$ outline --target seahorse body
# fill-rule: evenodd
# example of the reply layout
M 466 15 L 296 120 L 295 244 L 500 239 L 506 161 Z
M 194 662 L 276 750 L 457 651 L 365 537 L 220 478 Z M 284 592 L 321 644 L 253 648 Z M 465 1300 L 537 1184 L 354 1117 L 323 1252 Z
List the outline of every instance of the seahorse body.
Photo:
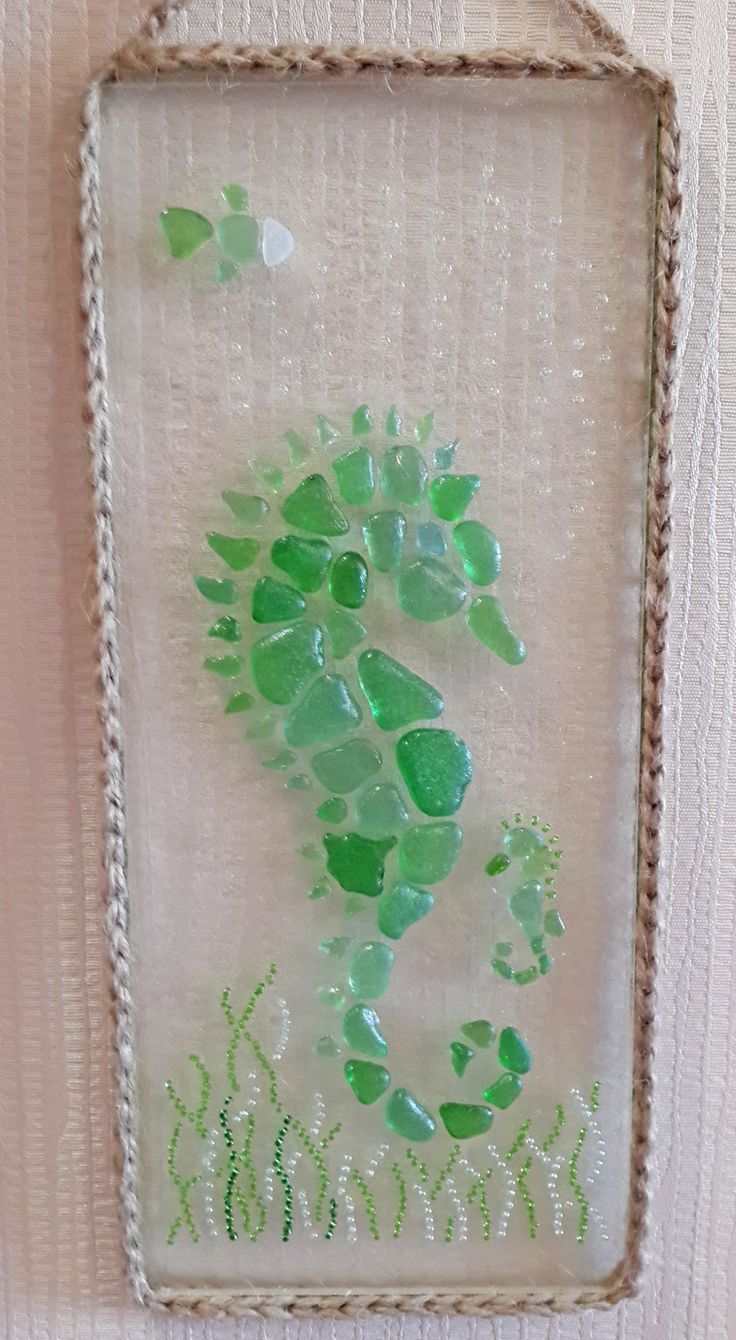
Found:
M 430 624 L 463 615 L 469 632 L 508 665 L 521 665 L 527 653 L 491 588 L 501 573 L 501 546 L 488 526 L 465 516 L 482 483 L 477 475 L 453 470 L 458 442 L 441 443 L 427 460 L 434 415 L 427 414 L 406 431 L 398 410 L 390 409 L 381 432 L 365 404 L 356 410 L 346 431 L 319 415 L 311 438 L 287 431 L 290 480 L 279 465 L 255 458 L 250 462 L 252 491 L 222 493 L 230 517 L 224 530 L 207 533 L 207 544 L 228 574 L 194 578 L 206 601 L 228 608 L 207 629 L 214 648 L 203 665 L 227 684 L 226 714 L 248 717 L 246 736 L 263 751 L 262 764 L 282 777 L 286 788 L 316 797 L 320 839 L 305 854 L 324 859 L 325 869 L 309 895 L 318 900 L 338 886 L 346 893 L 346 918 L 372 904 L 377 932 L 354 946 L 350 934 L 321 941 L 320 951 L 345 964 L 345 982 L 320 988 L 321 1003 L 340 1011 L 342 1040 L 350 1052 L 344 1076 L 361 1105 L 378 1104 L 388 1129 L 413 1143 L 431 1139 L 438 1126 L 434 1114 L 390 1072 L 390 1044 L 374 1004 L 389 987 L 401 939 L 434 905 L 433 887 L 449 877 L 464 839 L 457 817 L 474 771 L 468 743 L 439 723 L 444 709 L 442 692 L 376 644 L 367 629 L 373 571 L 386 575 L 406 617 Z M 526 826 L 516 814 L 486 870 L 506 891 L 498 900 L 515 937 L 532 957 L 514 967 L 515 941 L 497 940 L 489 963 L 501 981 L 523 985 L 550 971 L 548 940 L 565 930 L 554 904 L 557 840 L 535 816 Z M 532 1061 L 528 1045 L 515 1028 L 495 1029 L 487 1019 L 458 1022 L 460 1037 L 449 1042 L 445 1061 L 461 1077 L 477 1050 L 496 1044 L 500 1074 L 473 1104 L 449 1099 L 438 1110 L 445 1129 L 456 1140 L 484 1134 L 498 1112 L 516 1100 Z M 380 748 L 361 731 L 371 717 L 382 734 Z M 338 1050 L 329 1034 L 316 1043 L 322 1056 Z M 275 514 L 283 524 L 271 539 L 263 538 Z

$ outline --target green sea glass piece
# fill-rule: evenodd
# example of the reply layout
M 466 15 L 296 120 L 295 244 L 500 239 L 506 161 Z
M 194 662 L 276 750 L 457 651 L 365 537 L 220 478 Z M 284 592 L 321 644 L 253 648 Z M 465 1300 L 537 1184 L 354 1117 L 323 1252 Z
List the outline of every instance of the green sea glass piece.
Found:
M 432 884 L 440 882 L 447 878 L 457 859 L 462 843 L 462 831 L 456 823 L 451 821 L 445 823 L 413 825 L 402 837 L 399 850 L 399 864 L 403 875 L 411 882 L 421 884 Z
M 425 415 L 416 423 L 414 431 L 415 441 L 420 445 L 424 444 L 431 435 L 434 425 L 434 411 L 430 411 Z
M 330 644 L 332 654 L 336 660 L 344 659 L 366 636 L 366 629 L 356 617 L 344 610 L 336 610 L 327 614 L 324 621 Z
M 320 1002 L 336 1010 L 340 1010 L 344 1007 L 346 1000 L 346 996 L 344 990 L 336 984 L 321 986 L 317 989 L 316 995 Z
M 368 570 L 365 561 L 360 554 L 349 551 L 340 555 L 333 564 L 330 574 L 329 587 L 331 596 L 337 603 L 350 609 L 358 609 L 365 603 L 368 587 Z
M 327 879 L 323 877 L 313 887 L 309 894 L 309 899 L 313 901 L 318 901 L 328 896 L 332 893 L 332 887 Z
M 288 779 L 285 785 L 286 789 L 291 790 L 306 791 L 312 788 L 312 783 L 311 778 L 307 775 L 302 773 L 295 775 Z
M 378 571 L 383 572 L 395 571 L 400 565 L 404 549 L 406 528 L 406 521 L 401 513 L 394 511 L 386 511 L 373 514 L 364 522 L 363 531 L 364 537 L 371 560 Z
M 442 558 L 448 549 L 444 534 L 438 525 L 432 522 L 428 522 L 418 525 L 416 533 L 416 546 L 423 555 Z
M 217 258 L 215 272 L 216 284 L 221 285 L 230 282 L 239 272 L 240 267 L 234 262 L 221 256 Z
M 409 821 L 409 815 L 398 787 L 392 783 L 377 783 L 365 789 L 358 798 L 355 808 L 356 826 L 363 835 L 374 838 L 378 838 L 398 834 Z
M 173 207 L 163 210 L 159 216 L 161 225 L 171 256 L 178 259 L 187 258 L 212 237 L 214 230 L 212 224 L 202 215 L 194 211 L 178 207 Z
M 456 455 L 459 445 L 459 438 L 443 444 L 435 450 L 433 458 L 433 464 L 436 469 L 442 471 L 446 471 L 451 470 L 454 464 Z
M 336 502 L 324 477 L 318 474 L 306 477 L 285 500 L 281 509 L 282 515 L 289 524 L 308 532 L 322 536 L 334 536 L 346 534 L 349 529 L 349 523 Z
M 474 1049 L 461 1042 L 453 1041 L 450 1046 L 450 1051 L 452 1068 L 458 1077 L 462 1078 L 466 1070 L 468 1065 L 475 1055 Z
M 367 741 L 359 738 L 355 738 L 312 757 L 311 764 L 317 778 L 327 789 L 340 795 L 350 793 L 365 782 L 371 776 L 381 768 L 382 760 L 380 752 Z
M 306 609 L 306 602 L 301 594 L 293 587 L 265 575 L 258 579 L 253 590 L 252 599 L 252 619 L 258 623 L 281 622 L 298 618 Z
M 436 1122 L 427 1109 L 412 1096 L 406 1089 L 398 1088 L 391 1093 L 385 1108 L 384 1118 L 388 1128 L 401 1137 L 414 1143 L 426 1142 L 435 1134 Z
M 554 862 L 555 853 L 545 845 L 541 845 L 535 850 L 531 852 L 524 858 L 522 869 L 525 876 L 531 878 L 548 877 L 550 870 L 555 869 Z
M 242 673 L 245 665 L 243 658 L 239 655 L 232 654 L 219 657 L 209 657 L 204 660 L 203 665 L 206 670 L 223 678 L 233 678 Z
M 361 1104 L 367 1105 L 373 1104 L 384 1094 L 390 1083 L 390 1073 L 386 1068 L 373 1062 L 351 1059 L 345 1063 L 344 1072 L 347 1080 L 355 1096 Z
M 345 679 L 339 675 L 326 674 L 320 677 L 306 692 L 301 700 L 292 710 L 285 723 L 284 734 L 288 743 L 296 748 L 317 744 L 339 737 L 360 724 L 362 717 L 362 711 L 352 694 Z
M 238 185 L 231 184 L 221 187 L 221 193 L 222 197 L 228 208 L 234 212 L 245 212 L 248 206 L 248 195 L 245 189 Z
M 374 1010 L 364 1004 L 355 1004 L 348 1009 L 343 1020 L 343 1038 L 349 1047 L 365 1056 L 374 1057 L 384 1057 L 388 1051 L 388 1046 L 381 1031 L 379 1017 Z
M 443 699 L 438 691 L 399 662 L 379 650 L 371 649 L 361 653 L 358 659 L 358 672 L 361 687 L 369 703 L 373 717 L 380 728 L 386 731 L 393 731 L 417 721 L 437 718 L 441 715 L 444 707 Z
M 330 957 L 338 958 L 342 958 L 346 952 L 351 942 L 350 937 L 342 936 L 337 936 L 325 939 L 320 942 L 320 951 L 326 954 Z
M 496 1031 L 489 1021 L 484 1019 L 478 1019 L 465 1023 L 461 1028 L 461 1033 L 477 1046 L 483 1049 L 490 1047 L 496 1036 Z
M 332 558 L 332 552 L 328 543 L 320 539 L 309 539 L 294 535 L 286 535 L 274 541 L 271 551 L 271 559 L 274 565 L 286 573 L 300 591 L 309 594 L 316 592 L 322 585 Z
M 251 650 L 251 668 L 256 686 L 261 695 L 270 702 L 282 705 L 290 704 L 324 664 L 323 634 L 319 627 L 306 621 L 290 624 L 271 633 L 254 644 Z
M 502 557 L 500 544 L 497 538 L 483 523 L 473 520 L 466 520 L 455 526 L 452 534 L 453 544 L 463 561 L 463 565 L 467 576 L 475 585 L 486 586 L 495 582 L 501 570 Z
M 386 856 L 396 844 L 396 837 L 390 837 L 379 840 L 368 839 L 354 832 L 344 834 L 324 834 L 323 841 L 327 854 L 327 867 L 329 872 L 346 892 L 356 893 L 372 898 L 380 896 L 382 892 Z
M 415 506 L 421 502 L 425 492 L 428 475 L 427 467 L 421 454 L 417 447 L 410 445 L 402 445 L 389 449 L 384 455 L 381 471 L 381 491 L 387 499 L 404 505 Z
M 402 417 L 394 404 L 389 410 L 386 420 L 385 429 L 386 435 L 393 438 L 401 437 L 403 428 Z
M 565 930 L 564 923 L 559 913 L 556 909 L 552 908 L 545 913 L 544 922 L 544 930 L 547 935 L 554 937 L 559 937 L 564 934 Z
M 498 853 L 486 864 L 485 871 L 489 876 L 494 877 L 504 872 L 510 865 L 510 857 L 504 853 Z
M 500 1064 L 506 1069 L 522 1075 L 530 1070 L 532 1063 L 531 1053 L 525 1041 L 517 1030 L 512 1027 L 507 1027 L 502 1030 L 499 1040 L 498 1056 Z
M 394 940 L 400 939 L 408 928 L 425 917 L 431 910 L 434 904 L 434 899 L 431 893 L 404 882 L 397 882 L 381 896 L 378 906 L 378 918 L 377 922 L 379 931 L 388 938 Z
M 353 436 L 358 436 L 365 435 L 371 432 L 373 428 L 373 418 L 370 410 L 367 405 L 361 405 L 354 413 L 352 417 L 352 430 Z
M 467 624 L 476 637 L 500 658 L 510 665 L 520 665 L 526 658 L 526 647 L 523 641 L 512 632 L 506 615 L 497 597 L 482 595 L 473 600 L 467 612 Z
M 437 621 L 451 616 L 461 608 L 465 600 L 466 592 L 464 584 L 454 571 L 440 560 L 430 557 L 421 557 L 400 569 L 398 584 L 398 598 L 401 608 L 412 617 L 425 622 Z
M 206 537 L 210 548 L 222 558 L 233 571 L 243 571 L 252 565 L 260 549 L 259 543 L 252 539 L 226 536 L 216 532 L 209 532 Z
M 413 801 L 421 812 L 432 817 L 451 816 L 459 809 L 466 789 L 472 778 L 472 757 L 466 744 L 451 731 L 432 728 L 419 728 L 402 736 L 396 746 L 396 758 L 401 774 Z
M 486 1133 L 490 1128 L 493 1122 L 493 1112 L 483 1105 L 446 1102 L 440 1105 L 439 1112 L 444 1125 L 449 1135 L 454 1139 L 461 1140 L 472 1138 Z
M 529 939 L 542 934 L 544 914 L 544 890 L 542 884 L 537 881 L 528 881 L 519 888 L 513 891 L 509 898 L 509 910 L 523 930 Z
M 314 1049 L 316 1054 L 323 1058 L 337 1058 L 340 1054 L 340 1050 L 332 1037 L 328 1035 L 319 1038 L 315 1044 Z
M 316 816 L 324 822 L 332 824 L 339 824 L 343 822 L 347 816 L 348 810 L 347 804 L 343 798 L 338 796 L 330 796 L 317 807 Z
M 394 950 L 380 941 L 368 941 L 360 945 L 351 958 L 348 973 L 348 984 L 353 995 L 370 1000 L 378 998 L 385 993 L 395 958 Z
M 194 580 L 197 587 L 204 598 L 214 603 L 232 605 L 238 600 L 238 588 L 232 580 L 227 578 L 219 579 L 200 576 L 195 576 Z
M 503 848 L 508 857 L 515 859 L 523 859 L 546 847 L 542 834 L 533 828 L 521 827 L 514 827 L 505 833 L 503 839 Z
M 361 506 L 369 502 L 375 491 L 374 463 L 372 454 L 367 447 L 362 446 L 354 449 L 337 458 L 331 466 L 336 476 L 340 493 L 345 502 L 352 505 Z
M 285 437 L 288 447 L 290 464 L 295 468 L 298 468 L 304 464 L 311 453 L 311 448 L 304 438 L 291 429 L 285 432 Z
M 515 1074 L 505 1073 L 484 1091 L 483 1096 L 487 1102 L 498 1109 L 505 1110 L 514 1102 L 521 1092 L 523 1087 L 521 1079 Z
M 235 643 L 241 640 L 242 636 L 241 628 L 237 619 L 232 616 L 222 616 L 209 628 L 208 633 L 209 637 L 221 639 L 229 643 Z
M 269 769 L 277 771 L 284 771 L 293 765 L 296 760 L 296 755 L 290 750 L 285 749 L 279 751 L 272 757 L 263 761 L 262 766 Z
M 510 957 L 513 951 L 513 946 L 511 942 L 507 941 L 500 942 L 497 942 L 494 946 L 494 953 L 501 957 Z
M 326 446 L 341 436 L 339 429 L 324 415 L 319 415 L 317 422 L 317 434 L 320 445 Z
M 254 457 L 249 462 L 251 468 L 263 486 L 273 493 L 278 493 L 283 486 L 285 477 L 282 469 L 270 462 Z
M 233 490 L 224 490 L 221 495 L 223 500 L 237 519 L 248 526 L 258 526 L 263 522 L 269 511 L 269 503 L 260 496 L 244 494 Z
M 267 715 L 252 722 L 245 733 L 245 738 L 250 741 L 261 741 L 272 737 L 274 733 L 276 724 L 276 717 L 272 715 Z
M 250 264 L 258 258 L 259 236 L 257 219 L 239 212 L 221 218 L 215 226 L 215 234 L 219 247 L 225 258 L 242 266 Z
M 475 474 L 460 475 L 450 474 L 443 474 L 436 477 L 429 486 L 429 498 L 432 509 L 438 517 L 449 522 L 459 521 L 481 485 L 481 479 Z
M 238 714 L 250 710 L 254 705 L 254 699 L 251 694 L 245 691 L 240 691 L 231 695 L 225 708 L 225 714 Z

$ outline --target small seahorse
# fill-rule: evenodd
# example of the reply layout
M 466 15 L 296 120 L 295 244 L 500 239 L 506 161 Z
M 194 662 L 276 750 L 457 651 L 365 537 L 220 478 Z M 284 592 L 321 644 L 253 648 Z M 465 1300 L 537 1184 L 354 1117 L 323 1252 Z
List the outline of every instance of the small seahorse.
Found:
M 509 666 L 521 666 L 527 652 L 496 596 L 488 593 L 502 571 L 500 542 L 483 522 L 465 517 L 482 480 L 454 469 L 458 441 L 442 442 L 428 458 L 435 417 L 429 412 L 407 430 L 395 406 L 378 429 L 367 405 L 361 405 L 343 429 L 321 414 L 309 436 L 287 430 L 288 466 L 253 457 L 250 487 L 221 494 L 230 517 L 224 529 L 207 533 L 207 547 L 229 570 L 229 575 L 197 575 L 195 582 L 206 601 L 228 608 L 207 629 L 213 648 L 203 665 L 227 685 L 226 714 L 249 721 L 245 734 L 263 750 L 262 765 L 281 775 L 288 790 L 308 794 L 323 788 L 314 812 L 323 829 L 320 842 L 302 848 L 303 855 L 325 863 L 309 894 L 315 900 L 329 895 L 336 883 L 346 894 L 344 933 L 320 942 L 321 952 L 347 965 L 344 980 L 319 988 L 320 1000 L 342 1013 L 342 1040 L 352 1053 L 344 1065 L 345 1078 L 360 1104 L 382 1103 L 388 1129 L 414 1144 L 432 1138 L 438 1125 L 431 1111 L 388 1071 L 389 1044 L 373 1003 L 387 991 L 401 936 L 434 907 L 432 887 L 450 876 L 464 838 L 456 817 L 473 775 L 471 750 L 456 733 L 437 724 L 445 708 L 440 691 L 374 643 L 363 620 L 373 584 L 391 590 L 406 616 L 427 624 L 464 615 L 469 632 Z M 498 976 L 522 986 L 550 970 L 545 938 L 565 929 L 553 906 L 558 839 L 534 816 L 527 826 L 517 814 L 486 869 L 490 877 L 511 880 L 507 904 L 512 926 L 520 927 L 537 961 L 530 967 L 511 966 L 512 942 L 496 941 L 490 961 Z M 457 1021 L 464 1041 L 448 1041 L 448 1059 L 460 1078 L 478 1049 L 496 1044 L 501 1073 L 474 1102 L 444 1101 L 438 1114 L 453 1140 L 485 1134 L 495 1114 L 516 1099 L 532 1060 L 528 1045 L 514 1027 L 497 1032 L 488 1020 Z M 351 917 L 374 907 L 378 934 L 355 939 Z M 333 1038 L 325 1034 L 315 1046 L 321 1056 L 339 1054 Z M 381 732 L 365 733 L 366 718 Z M 481 588 L 468 603 L 468 586 Z

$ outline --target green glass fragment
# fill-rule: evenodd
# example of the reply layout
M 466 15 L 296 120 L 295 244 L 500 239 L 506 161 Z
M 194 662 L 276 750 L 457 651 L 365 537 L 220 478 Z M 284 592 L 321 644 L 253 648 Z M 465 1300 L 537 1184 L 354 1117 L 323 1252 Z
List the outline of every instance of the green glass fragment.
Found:
M 509 957 L 513 951 L 513 947 L 512 942 L 504 941 L 502 942 L 497 942 L 494 946 L 494 953 L 501 957 Z
M 409 821 L 409 815 L 398 787 L 392 783 L 377 783 L 365 789 L 358 798 L 355 808 L 356 826 L 363 835 L 374 838 L 384 837 L 399 833 Z
M 257 541 L 247 538 L 237 538 L 223 535 L 216 532 L 209 532 L 206 537 L 209 547 L 222 558 L 233 571 L 243 571 L 252 565 L 261 547 Z
M 334 1009 L 339 1010 L 345 1006 L 346 996 L 342 988 L 333 984 L 332 985 L 322 986 L 318 988 L 316 994 L 320 1002 Z
M 435 450 L 433 458 L 433 465 L 437 470 L 446 471 L 450 470 L 454 464 L 456 455 L 459 445 L 459 438 L 444 444 L 443 444 Z
M 351 959 L 348 972 L 348 984 L 353 995 L 370 1000 L 378 998 L 385 993 L 395 958 L 394 950 L 380 941 L 366 941 L 356 950 Z
M 401 513 L 394 511 L 377 512 L 369 517 L 364 524 L 363 529 L 364 538 L 372 561 L 379 572 L 395 571 L 400 565 L 404 549 L 406 526 L 406 521 Z
M 497 853 L 487 864 L 485 868 L 486 873 L 492 877 L 496 876 L 504 872 L 510 865 L 510 857 L 504 853 Z
M 344 911 L 346 918 L 351 918 L 366 911 L 367 905 L 363 896 L 353 894 L 349 894 L 346 898 Z
M 295 468 L 302 466 L 306 461 L 311 453 L 311 449 L 306 440 L 294 431 L 290 429 L 286 431 L 285 436 L 289 451 L 289 458 L 291 465 Z
M 406 1089 L 398 1088 L 391 1093 L 385 1108 L 384 1119 L 389 1129 L 404 1139 L 417 1143 L 428 1141 L 435 1134 L 436 1122 L 427 1109 L 422 1106 Z
M 337 439 L 341 436 L 339 429 L 324 415 L 319 415 L 317 422 L 317 434 L 320 445 L 325 446 Z
M 355 1096 L 362 1105 L 369 1105 L 375 1102 L 384 1094 L 390 1083 L 390 1074 L 386 1068 L 373 1062 L 351 1059 L 345 1063 L 344 1072 L 347 1080 Z
M 545 845 L 541 845 L 523 858 L 523 872 L 526 878 L 539 878 L 548 875 L 550 870 L 555 869 L 554 860 L 555 853 Z
M 531 966 L 527 968 L 517 970 L 514 975 L 516 985 L 521 986 L 525 985 L 537 980 L 538 974 L 538 970 L 536 966 Z
M 451 1062 L 453 1070 L 458 1077 L 462 1078 L 469 1063 L 475 1055 L 475 1051 L 464 1043 L 453 1041 L 450 1046 Z
M 372 1057 L 384 1057 L 388 1051 L 388 1046 L 381 1031 L 379 1016 L 374 1010 L 364 1004 L 355 1004 L 348 1009 L 343 1020 L 343 1038 L 350 1048 L 364 1055 Z
M 327 879 L 323 876 L 315 885 L 309 893 L 309 899 L 313 901 L 318 901 L 330 895 L 332 891 L 332 887 Z
M 335 936 L 321 941 L 319 947 L 321 951 L 331 957 L 339 958 L 343 957 L 351 942 L 350 937 L 340 936 Z
M 271 770 L 282 771 L 291 767 L 296 760 L 296 756 L 292 751 L 284 749 L 279 751 L 272 757 L 263 761 L 262 766 Z
M 323 634 L 319 627 L 306 621 L 281 627 L 255 643 L 251 650 L 251 668 L 257 689 L 268 701 L 282 705 L 290 704 L 324 664 Z
M 417 528 L 416 537 L 417 548 L 423 555 L 442 558 L 448 549 L 444 534 L 438 525 L 432 522 L 421 523 Z
M 317 1055 L 324 1058 L 334 1058 L 340 1055 L 340 1050 L 332 1037 L 328 1035 L 319 1038 L 315 1045 L 314 1050 Z
M 564 923 L 559 913 L 556 909 L 552 908 L 545 913 L 544 920 L 544 930 L 546 934 L 554 937 L 558 937 L 564 934 L 565 930 Z
M 541 849 L 546 847 L 542 834 L 532 828 L 516 827 L 508 830 L 504 835 L 503 840 L 504 850 L 510 858 L 514 859 L 526 857 Z
M 386 731 L 392 731 L 420 720 L 434 719 L 440 716 L 444 707 L 443 699 L 438 691 L 399 662 L 379 650 L 371 649 L 361 653 L 358 659 L 358 672 L 361 687 L 368 701 L 374 718 L 379 727 Z
M 434 898 L 430 893 L 404 882 L 397 882 L 387 891 L 383 893 L 379 901 L 377 922 L 379 931 L 389 939 L 397 940 L 401 938 L 407 929 L 427 915 L 434 905 Z
M 315 844 L 310 842 L 304 844 L 298 849 L 300 854 L 306 859 L 314 861 L 319 860 L 321 855 L 319 847 Z
M 434 411 L 430 411 L 417 422 L 415 426 L 414 433 L 415 441 L 420 445 L 426 442 L 431 435 L 434 424 Z
M 331 596 L 337 603 L 350 609 L 360 608 L 365 603 L 368 586 L 368 570 L 365 561 L 360 554 L 349 551 L 340 555 L 333 564 L 330 574 L 329 587 Z
M 465 1023 L 461 1028 L 461 1033 L 477 1046 L 484 1049 L 489 1047 L 496 1038 L 496 1030 L 488 1020 L 479 1019 Z
M 450 474 L 443 474 L 436 477 L 429 486 L 429 498 L 432 509 L 438 517 L 449 522 L 459 521 L 481 485 L 481 479 L 475 474 L 460 475 Z
M 348 808 L 345 800 L 338 796 L 331 796 L 322 802 L 316 809 L 316 816 L 324 822 L 334 824 L 339 824 L 343 822 L 347 816 Z
M 352 430 L 353 436 L 358 436 L 365 435 L 371 432 L 373 428 L 373 418 L 370 410 L 366 404 L 359 406 L 352 416 Z
M 398 598 L 401 608 L 412 617 L 425 622 L 437 621 L 451 616 L 462 607 L 466 594 L 465 586 L 459 576 L 441 560 L 429 557 L 422 557 L 401 568 L 398 581 Z
M 396 837 L 374 840 L 365 838 L 354 832 L 339 835 L 330 833 L 324 835 L 323 841 L 327 854 L 327 867 L 329 872 L 346 892 L 358 893 L 368 897 L 378 897 L 382 892 L 386 856 L 396 844 Z
M 352 505 L 361 506 L 370 501 L 375 491 L 374 464 L 372 454 L 368 448 L 362 446 L 352 450 L 337 458 L 331 465 L 336 476 L 340 493 L 345 502 Z
M 402 418 L 394 404 L 389 410 L 386 420 L 385 429 L 386 435 L 393 438 L 397 438 L 401 436 L 403 427 Z
M 418 809 L 428 816 L 439 817 L 452 815 L 459 809 L 466 789 L 472 778 L 472 757 L 466 744 L 451 731 L 432 728 L 419 728 L 402 736 L 396 746 L 396 757 L 400 772 L 411 797 Z
M 271 551 L 271 559 L 274 565 L 286 573 L 300 591 L 310 594 L 316 592 L 322 585 L 332 558 L 331 548 L 325 540 L 317 539 L 309 539 L 294 535 L 286 535 L 274 541 Z
M 251 694 L 245 691 L 240 691 L 233 694 L 229 699 L 225 708 L 225 714 L 235 714 L 244 712 L 250 710 L 254 704 L 254 700 Z
M 506 980 L 513 980 L 515 974 L 511 966 L 501 958 L 495 958 L 491 960 L 491 965 L 494 971 L 501 977 Z
M 360 724 L 362 717 L 361 709 L 351 693 L 347 683 L 340 675 L 322 675 L 310 688 L 292 710 L 285 722 L 284 733 L 287 742 L 294 747 L 303 747 L 328 741 L 344 734 Z
M 260 496 L 244 494 L 233 490 L 224 490 L 221 495 L 223 500 L 237 519 L 247 525 L 252 526 L 257 526 L 261 524 L 269 512 L 269 503 Z
M 537 881 L 529 881 L 511 893 L 508 903 L 510 912 L 521 927 L 528 938 L 540 935 L 543 929 L 544 903 L 544 892 L 542 884 Z
M 305 791 L 311 789 L 312 782 L 308 775 L 302 773 L 292 776 L 285 784 L 286 789 L 291 790 Z
M 289 524 L 311 533 L 323 536 L 335 536 L 345 534 L 349 529 L 349 523 L 336 502 L 324 477 L 318 474 L 306 477 L 285 500 L 281 509 L 282 515 Z
M 242 637 L 241 627 L 237 619 L 232 616 L 222 616 L 212 625 L 208 631 L 208 636 L 214 638 L 218 638 L 230 643 L 234 643 L 240 641 Z
M 554 960 L 547 952 L 543 952 L 539 957 L 538 963 L 539 973 L 541 975 L 547 975 L 554 965 Z
M 245 738 L 250 741 L 258 741 L 270 738 L 273 736 L 276 724 L 276 717 L 272 715 L 267 715 L 251 723 L 245 733 Z
M 522 1082 L 516 1074 L 505 1073 L 501 1076 L 489 1087 L 484 1091 L 483 1096 L 486 1101 L 498 1109 L 505 1110 L 513 1103 L 522 1091 Z
M 399 851 L 399 864 L 403 875 L 411 882 L 422 884 L 431 884 L 443 881 L 449 874 L 459 854 L 462 842 L 462 831 L 456 823 L 451 821 L 446 823 L 415 825 L 408 829 L 401 839 Z
M 439 1112 L 444 1125 L 448 1133 L 452 1138 L 460 1140 L 472 1138 L 485 1133 L 489 1130 L 493 1122 L 493 1112 L 483 1105 L 446 1102 L 440 1105 Z
M 233 678 L 242 673 L 245 663 L 241 656 L 233 654 L 217 657 L 209 657 L 204 660 L 203 666 L 206 670 L 223 678 Z
M 476 637 L 500 658 L 510 665 L 520 665 L 526 658 L 526 645 L 511 630 L 507 617 L 497 597 L 482 595 L 473 600 L 467 612 L 467 624 Z
M 532 1063 L 531 1053 L 525 1041 L 517 1030 L 512 1027 L 507 1027 L 502 1030 L 499 1040 L 498 1056 L 500 1064 L 506 1069 L 519 1074 L 525 1074 L 530 1070 Z
M 392 501 L 411 506 L 419 505 L 424 495 L 428 476 L 427 467 L 421 454 L 417 447 L 410 445 L 402 445 L 390 449 L 384 454 L 381 471 L 381 490 L 384 496 Z
M 249 461 L 250 467 L 263 486 L 273 493 L 278 493 L 284 483 L 284 474 L 281 468 L 268 461 L 255 457 Z
M 251 611 L 253 620 L 258 623 L 262 623 L 289 621 L 299 617 L 306 609 L 306 600 L 294 587 L 267 576 L 258 579 L 253 590 Z
M 498 539 L 482 522 L 467 520 L 455 525 L 452 537 L 454 547 L 461 556 L 466 574 L 475 585 L 486 586 L 495 582 L 501 570 L 501 548 Z
M 336 610 L 327 614 L 324 621 L 330 644 L 332 654 L 337 661 L 347 656 L 363 639 L 367 631 L 363 625 L 356 617 L 344 610 Z
M 240 267 L 234 262 L 219 256 L 216 263 L 215 276 L 217 285 L 226 284 L 235 277 L 239 272 Z
M 213 235 L 213 226 L 204 216 L 194 211 L 178 207 L 172 207 L 162 211 L 159 219 L 171 256 L 178 259 L 187 258 Z
M 367 741 L 359 738 L 354 738 L 349 741 L 313 756 L 311 764 L 317 778 L 328 790 L 343 795 L 351 792 L 361 785 L 381 767 L 382 759 L 379 751 Z
M 226 205 L 234 212 L 244 212 L 248 206 L 248 195 L 245 189 L 238 185 L 231 184 L 221 187 L 221 193 L 222 197 Z
M 200 576 L 195 576 L 194 580 L 197 587 L 204 598 L 214 603 L 229 605 L 234 604 L 238 597 L 238 588 L 232 580 L 227 578 L 219 579 Z
M 215 233 L 218 244 L 225 258 L 240 265 L 248 265 L 257 259 L 259 247 L 259 235 L 257 219 L 239 212 L 221 218 L 215 226 Z

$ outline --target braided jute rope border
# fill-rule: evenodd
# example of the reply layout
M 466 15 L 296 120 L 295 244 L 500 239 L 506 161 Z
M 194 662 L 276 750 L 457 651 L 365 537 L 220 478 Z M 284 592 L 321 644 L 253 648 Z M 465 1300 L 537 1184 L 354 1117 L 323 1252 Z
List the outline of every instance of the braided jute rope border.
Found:
M 663 700 L 671 522 L 671 425 L 674 412 L 679 291 L 680 143 L 675 90 L 670 79 L 635 60 L 622 38 L 586 0 L 568 0 L 568 5 L 602 49 L 573 55 L 500 49 L 475 52 L 401 51 L 285 46 L 267 49 L 250 46 L 159 47 L 152 44 L 168 17 L 184 0 L 149 9 L 137 36 L 114 55 L 88 91 L 83 107 L 80 155 L 82 296 L 88 381 L 86 408 L 93 483 L 105 816 L 104 861 L 107 878 L 107 928 L 112 969 L 117 1061 L 117 1112 L 122 1160 L 121 1184 L 125 1251 L 135 1298 L 155 1308 L 201 1317 L 349 1318 L 386 1313 L 454 1314 L 479 1317 L 517 1312 L 546 1313 L 610 1307 L 634 1293 L 640 1273 L 647 1207 L 651 1137 L 655 962 L 663 789 Z M 624 1257 L 610 1277 L 593 1287 L 567 1289 L 489 1288 L 473 1292 L 377 1290 L 302 1293 L 284 1290 L 259 1293 L 202 1288 L 154 1289 L 147 1281 L 142 1248 L 133 1005 L 131 986 L 126 840 L 112 479 L 112 447 L 109 416 L 102 283 L 99 182 L 100 89 L 106 82 L 193 72 L 292 73 L 355 77 L 377 69 L 397 76 L 615 79 L 636 85 L 651 96 L 658 123 L 656 226 L 642 690 L 638 849 L 638 906 L 635 938 L 633 1112 L 628 1229 Z

